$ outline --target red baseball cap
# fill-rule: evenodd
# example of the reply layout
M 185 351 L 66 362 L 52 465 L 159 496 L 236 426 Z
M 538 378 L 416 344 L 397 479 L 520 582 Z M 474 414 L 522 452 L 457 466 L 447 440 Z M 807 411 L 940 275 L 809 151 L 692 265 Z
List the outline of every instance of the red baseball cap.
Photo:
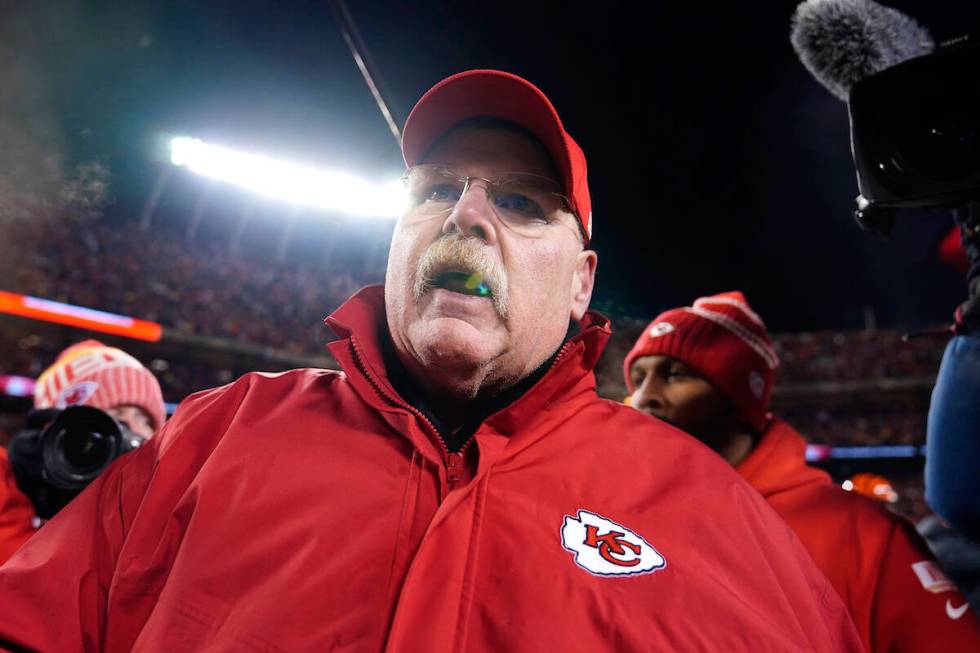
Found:
M 402 151 L 407 166 L 416 165 L 441 135 L 463 120 L 478 117 L 493 117 L 510 121 L 528 130 L 542 142 L 550 154 L 561 176 L 565 193 L 582 225 L 587 241 L 592 237 L 591 201 L 588 187 L 586 158 L 582 150 L 566 131 L 554 107 L 542 91 L 525 79 L 507 72 L 492 70 L 470 70 L 449 77 L 436 84 L 418 101 L 406 121 L 402 135 Z

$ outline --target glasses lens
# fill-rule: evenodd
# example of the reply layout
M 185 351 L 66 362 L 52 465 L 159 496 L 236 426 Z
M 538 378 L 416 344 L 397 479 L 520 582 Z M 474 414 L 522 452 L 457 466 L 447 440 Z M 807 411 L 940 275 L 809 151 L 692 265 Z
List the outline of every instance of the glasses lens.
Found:
M 525 236 L 538 237 L 545 235 L 547 227 L 560 218 L 559 211 L 564 207 L 559 185 L 550 179 L 529 174 L 512 173 L 494 183 L 492 199 L 496 213 L 509 228 Z
M 461 179 L 450 170 L 438 166 L 420 165 L 412 168 L 407 172 L 404 179 L 407 193 L 409 198 L 409 214 L 419 216 L 423 218 L 451 211 L 463 193 L 465 183 L 465 179 Z

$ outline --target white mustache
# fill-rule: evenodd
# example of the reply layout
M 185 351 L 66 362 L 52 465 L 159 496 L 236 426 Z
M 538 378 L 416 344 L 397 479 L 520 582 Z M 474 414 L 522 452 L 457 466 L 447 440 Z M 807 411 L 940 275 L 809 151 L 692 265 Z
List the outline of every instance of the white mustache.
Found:
M 505 320 L 508 312 L 508 284 L 506 271 L 490 253 L 489 249 L 478 238 L 464 237 L 454 233 L 443 237 L 432 243 L 423 254 L 419 261 L 413 287 L 413 297 L 417 302 L 432 288 L 437 277 L 448 269 L 477 275 L 491 290 L 491 299 L 499 316 Z

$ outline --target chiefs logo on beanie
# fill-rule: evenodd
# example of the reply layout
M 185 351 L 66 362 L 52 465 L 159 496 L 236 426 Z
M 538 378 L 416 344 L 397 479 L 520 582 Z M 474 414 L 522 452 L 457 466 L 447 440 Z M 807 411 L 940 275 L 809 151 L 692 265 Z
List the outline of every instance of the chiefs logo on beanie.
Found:
M 630 381 L 630 368 L 636 359 L 645 356 L 659 355 L 679 360 L 696 371 L 730 398 L 746 419 L 760 432 L 765 429 L 778 356 L 772 347 L 764 322 L 751 308 L 741 292 L 732 291 L 696 300 L 692 306 L 670 310 L 660 315 L 648 326 L 632 348 L 624 363 L 626 382 L 631 394 L 634 389 Z
M 163 425 L 166 415 L 161 389 L 158 380 L 135 358 L 119 349 L 107 346 L 95 340 L 85 340 L 65 349 L 58 357 L 53 365 L 43 372 L 37 380 L 35 387 L 34 402 L 35 408 L 54 408 L 61 409 L 76 405 L 85 405 L 103 409 L 124 405 L 133 405 L 141 408 L 150 416 L 154 429 L 158 429 Z

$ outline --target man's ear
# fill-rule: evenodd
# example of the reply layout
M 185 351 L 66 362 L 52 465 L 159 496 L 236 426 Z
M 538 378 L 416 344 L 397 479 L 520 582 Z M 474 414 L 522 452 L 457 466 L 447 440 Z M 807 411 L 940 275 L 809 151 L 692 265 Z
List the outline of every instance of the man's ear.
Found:
M 594 287 L 597 264 L 597 255 L 595 251 L 586 249 L 578 252 L 571 287 L 571 318 L 577 322 L 582 320 L 588 308 Z

